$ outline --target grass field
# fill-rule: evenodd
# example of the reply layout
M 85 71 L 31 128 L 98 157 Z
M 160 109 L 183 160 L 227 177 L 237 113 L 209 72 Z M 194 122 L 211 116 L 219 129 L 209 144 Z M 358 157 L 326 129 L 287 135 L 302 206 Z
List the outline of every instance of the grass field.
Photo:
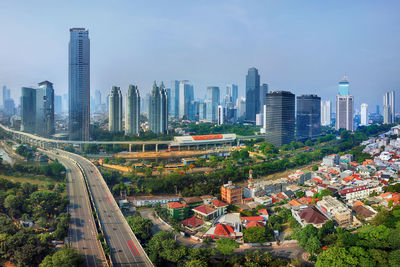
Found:
M 44 187 L 47 184 L 53 184 L 56 186 L 57 184 L 64 183 L 55 181 L 50 178 L 45 177 L 41 176 L 27 175 L 16 176 L 12 176 L 1 174 L 0 173 L 0 178 L 6 179 L 11 181 L 14 182 L 19 182 L 21 183 L 26 182 L 34 184 L 36 184 L 40 187 Z

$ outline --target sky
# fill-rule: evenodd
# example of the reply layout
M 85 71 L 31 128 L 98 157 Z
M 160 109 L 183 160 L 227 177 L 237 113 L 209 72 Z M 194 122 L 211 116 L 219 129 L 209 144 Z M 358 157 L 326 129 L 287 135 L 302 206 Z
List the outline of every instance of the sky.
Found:
M 91 42 L 91 91 L 100 90 L 105 96 L 113 85 L 120 86 L 125 95 L 129 84 L 137 84 L 142 96 L 149 92 L 153 81 L 163 81 L 169 87 L 171 80 L 189 80 L 195 87 L 195 97 L 204 98 L 207 86 L 219 86 L 223 94 L 227 83 L 239 84 L 239 95 L 245 95 L 245 78 L 248 68 L 255 67 L 259 70 L 261 82 L 269 84 L 270 90 L 286 90 L 297 94 L 318 94 L 323 99 L 335 101 L 338 83 L 346 73 L 350 82 L 350 93 L 355 96 L 356 109 L 362 103 L 368 103 L 370 112 L 374 112 L 378 103 L 382 107 L 382 93 L 391 90 L 396 91 L 397 111 L 400 112 L 400 1 L 344 0 L 327 1 L 313 0 L 293 1 L 243 0 L 201 0 L 195 1 L 181 0 L 111 1 L 42 0 L 30 1 L 0 0 L 0 86 L 5 85 L 10 88 L 12 97 L 19 98 L 22 86 L 33 86 L 46 79 L 54 83 L 55 93 L 60 95 L 68 91 L 68 53 L 69 27 L 84 27 L 88 29 Z

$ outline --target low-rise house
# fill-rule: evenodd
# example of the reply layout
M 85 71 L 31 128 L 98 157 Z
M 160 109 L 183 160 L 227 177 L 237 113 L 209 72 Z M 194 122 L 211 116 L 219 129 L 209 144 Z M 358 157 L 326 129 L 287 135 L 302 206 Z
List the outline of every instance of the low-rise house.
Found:
M 325 222 L 329 220 L 326 216 L 321 213 L 314 205 L 304 205 L 294 208 L 292 208 L 292 214 L 293 216 L 299 223 L 303 227 L 309 224 L 311 224 L 315 227 L 317 228 L 321 228 Z
M 217 214 L 217 210 L 210 206 L 206 205 L 202 205 L 192 209 L 196 217 L 200 218 L 203 220 L 207 221 L 215 219 L 218 215 Z
M 177 202 L 181 199 L 179 198 L 181 197 L 172 195 L 173 196 L 148 196 L 132 197 L 128 197 L 128 200 L 132 201 L 135 206 L 140 207 L 140 206 L 153 205 L 157 203 L 163 204 L 167 204 L 169 202 Z
M 217 216 L 221 216 L 227 213 L 228 204 L 224 202 L 217 199 L 218 200 L 213 200 L 212 199 L 211 204 L 217 211 Z
M 264 218 L 264 221 L 268 221 L 269 217 L 268 211 L 265 209 L 260 209 L 259 211 L 258 209 L 258 214 Z
M 352 208 L 352 209 L 356 214 L 357 218 L 361 219 L 362 220 L 369 220 L 373 218 L 373 217 L 378 213 L 371 208 L 369 210 L 366 206 L 362 205 L 354 205 Z
M 186 227 L 191 228 L 196 228 L 204 224 L 204 220 L 201 219 L 194 216 L 192 217 L 191 217 L 180 222 Z
M 338 225 L 340 227 L 349 227 L 352 225 L 353 221 L 351 211 L 345 204 L 341 202 L 337 199 L 331 196 L 324 196 L 321 201 L 317 202 L 317 207 L 324 215 L 330 219 L 334 220 Z
M 341 197 L 342 197 L 348 201 L 353 200 L 357 200 L 365 198 L 369 196 L 370 192 L 368 185 L 363 185 L 359 186 L 353 187 L 348 187 L 341 190 L 340 193 Z
M 256 197 L 254 198 L 254 202 L 255 202 L 262 205 L 269 206 L 273 204 L 273 200 L 272 198 L 267 196 L 262 196 L 264 197 Z
M 266 222 L 263 216 L 252 216 L 248 217 L 241 217 L 241 222 L 242 220 L 243 227 L 247 227 L 247 223 L 248 224 L 251 222 L 257 222 L 263 224 L 265 227 Z
M 181 221 L 185 219 L 189 216 L 189 206 L 186 204 L 185 204 L 178 202 L 171 202 L 167 204 L 167 209 L 171 217 L 176 220 Z

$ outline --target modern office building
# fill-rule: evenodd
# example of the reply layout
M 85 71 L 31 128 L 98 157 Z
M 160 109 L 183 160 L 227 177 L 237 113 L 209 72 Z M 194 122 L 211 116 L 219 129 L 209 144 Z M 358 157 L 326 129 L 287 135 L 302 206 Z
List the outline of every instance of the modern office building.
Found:
M 150 97 L 149 106 L 149 127 L 151 131 L 157 134 L 167 133 L 168 129 L 168 119 L 167 94 L 163 83 L 159 86 L 154 82 L 151 93 Z
M 393 91 L 389 92 L 386 92 L 383 97 L 383 107 L 384 123 L 387 124 L 394 123 L 395 121 L 395 92 Z
M 224 119 L 225 115 L 224 108 L 222 105 L 219 105 L 218 108 L 218 125 L 220 125 L 224 124 Z
M 39 83 L 39 88 L 34 88 L 22 87 L 21 106 L 21 131 L 30 133 L 45 137 L 49 137 L 55 133 L 54 122 L 54 94 L 53 83 L 46 81 Z
M 297 97 L 297 105 L 296 128 L 296 139 L 300 141 L 304 141 L 308 139 L 314 139 L 318 138 L 321 134 L 321 98 L 316 95 L 302 95 Z
M 255 68 L 250 68 L 247 75 L 246 76 L 246 120 L 254 123 L 256 120 L 256 114 L 260 113 L 260 75 L 258 74 L 258 70 Z
M 260 105 L 260 109 L 258 113 L 264 114 L 263 113 L 263 107 L 266 103 L 266 96 L 268 92 L 268 84 L 263 83 L 260 87 L 260 99 L 259 97 Z
M 35 116 L 36 110 L 36 89 L 34 88 L 22 87 L 21 100 L 21 131 L 31 133 L 35 133 L 36 128 L 35 124 L 36 114 Z
M 179 118 L 189 120 L 194 120 L 193 115 L 191 104 L 193 104 L 194 98 L 194 90 L 193 85 L 190 84 L 188 80 L 184 80 L 179 82 Z
M 368 125 L 368 104 L 364 103 L 362 104 L 361 105 L 361 120 L 360 125 L 364 126 L 367 125 Z
M 239 121 L 243 121 L 245 119 L 246 111 L 246 99 L 244 98 L 238 98 L 237 101 L 236 105 L 238 110 L 237 113 L 237 117 Z
M 121 132 L 123 131 L 122 124 L 122 120 L 123 116 L 122 111 L 122 94 L 120 88 L 121 87 L 113 86 L 110 93 L 109 98 L 109 131 L 112 132 Z
M 176 80 L 175 80 L 171 82 L 171 110 L 170 112 L 174 118 L 179 118 L 179 94 L 180 96 L 179 89 L 180 88 L 179 86 L 180 82 Z
M 55 95 L 54 98 L 54 110 L 55 114 L 61 114 L 63 111 L 62 100 L 62 96 L 58 95 Z
M 218 121 L 218 106 L 220 103 L 220 92 L 219 87 L 211 86 L 207 88 L 207 95 L 206 106 L 207 120 L 208 120 L 215 123 Z
M 72 28 L 70 31 L 69 54 L 69 135 L 70 140 L 80 140 L 89 141 L 90 137 L 90 59 L 90 43 L 88 30 L 81 28 Z
M 338 89 L 339 93 L 336 98 L 336 125 L 335 127 L 337 131 L 342 128 L 349 131 L 353 131 L 353 119 L 354 101 L 354 97 L 349 94 L 349 82 L 346 76 L 339 83 Z
M 96 112 L 99 112 L 101 110 L 102 100 L 102 95 L 100 90 L 96 90 L 95 93 L 94 104 L 94 108 Z
M 10 89 L 9 89 L 5 86 L 3 86 L 2 91 L 2 103 L 3 107 L 5 107 L 5 103 L 8 98 L 9 100 L 11 96 L 10 93 Z
M 167 98 L 167 102 L 169 103 L 167 103 L 169 116 L 173 116 L 171 107 L 172 103 L 172 95 L 171 95 L 172 93 L 171 88 L 166 88 Z
M 338 91 L 339 95 L 344 96 L 348 96 L 349 94 L 349 81 L 347 80 L 347 76 L 345 75 L 343 79 L 339 82 L 338 89 Z
M 44 81 L 38 84 L 39 86 L 37 90 L 37 100 L 36 107 L 37 111 L 36 113 L 37 117 L 36 124 L 37 131 L 35 132 L 39 135 L 47 137 L 54 134 L 55 132 L 54 106 L 54 93 L 53 84 L 48 81 Z
M 140 115 L 140 96 L 139 91 L 137 86 L 133 85 L 129 85 L 129 86 L 126 98 L 125 121 L 125 134 L 128 135 L 135 135 L 139 134 L 140 130 L 140 123 L 139 119 Z
M 329 100 L 325 101 L 321 101 L 321 125 L 324 126 L 330 126 L 331 124 L 331 118 L 332 110 L 331 101 Z
M 284 144 L 288 144 L 292 141 L 294 141 L 295 125 L 295 96 L 293 93 L 286 91 L 274 91 L 268 93 L 266 99 L 266 137 L 267 141 L 277 146 L 281 146 Z
M 234 84 L 228 84 L 226 87 L 226 96 L 228 96 L 229 103 L 233 104 L 231 105 L 236 105 L 236 102 L 238 98 L 238 86 Z
M 199 120 L 206 120 L 206 103 L 204 102 L 200 102 L 199 105 Z
M 5 100 L 4 105 L 4 114 L 8 116 L 12 116 L 15 115 L 15 104 L 13 99 L 11 98 L 9 98 Z

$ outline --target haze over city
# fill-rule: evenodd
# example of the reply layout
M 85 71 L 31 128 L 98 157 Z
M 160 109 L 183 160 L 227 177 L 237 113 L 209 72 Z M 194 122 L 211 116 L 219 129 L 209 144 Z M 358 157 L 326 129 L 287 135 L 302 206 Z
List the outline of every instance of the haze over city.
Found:
M 130 83 L 137 84 L 143 95 L 150 91 L 153 80 L 162 81 L 168 86 L 171 80 L 188 80 L 194 85 L 195 97 L 203 98 L 206 93 L 206 87 L 215 85 L 224 88 L 227 83 L 239 84 L 239 96 L 245 96 L 245 77 L 248 68 L 255 67 L 259 70 L 262 83 L 269 83 L 269 90 L 288 90 L 296 94 L 315 93 L 325 99 L 334 100 L 337 93 L 337 83 L 346 72 L 350 82 L 350 93 L 355 96 L 355 109 L 362 103 L 367 103 L 372 111 L 377 104 L 382 105 L 382 94 L 390 90 L 399 91 L 400 60 L 398 50 L 400 43 L 399 25 L 400 19 L 398 15 L 400 5 L 399 1 L 385 1 L 385 6 L 376 1 L 336 1 L 332 2 L 312 1 L 303 2 L 295 1 L 148 1 L 144 2 L 120 1 L 113 3 L 106 1 L 70 1 L 66 2 L 44 1 L 1 1 L 0 6 L 0 15 L 2 19 L 0 53 L 0 84 L 11 88 L 11 95 L 18 103 L 22 86 L 34 85 L 43 80 L 54 82 L 55 93 L 60 95 L 68 91 L 68 50 L 69 28 L 84 27 L 89 30 L 91 43 L 91 91 L 101 90 L 105 96 L 113 85 L 120 86 L 124 95 Z

